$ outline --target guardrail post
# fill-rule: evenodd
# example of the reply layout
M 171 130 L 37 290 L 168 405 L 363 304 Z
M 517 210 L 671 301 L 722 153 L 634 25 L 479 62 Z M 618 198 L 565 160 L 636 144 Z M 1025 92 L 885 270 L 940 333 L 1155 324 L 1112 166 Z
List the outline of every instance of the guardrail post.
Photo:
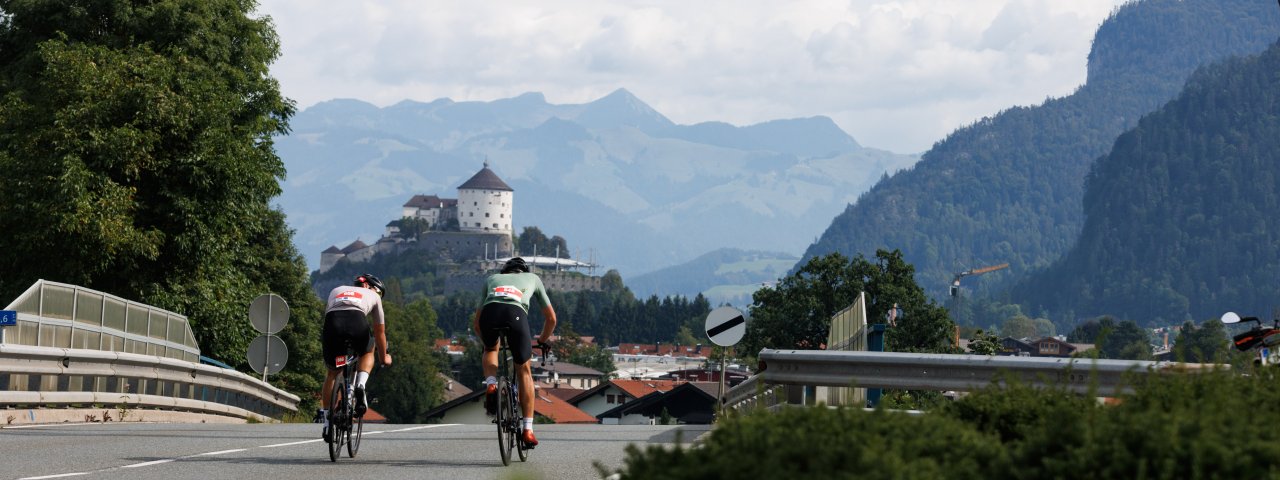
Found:
M 878 323 L 867 325 L 867 331 L 868 351 L 884 352 L 884 337 L 886 328 L 885 324 Z M 867 388 L 866 395 L 868 406 L 872 408 L 878 407 L 882 396 L 882 389 L 878 388 Z

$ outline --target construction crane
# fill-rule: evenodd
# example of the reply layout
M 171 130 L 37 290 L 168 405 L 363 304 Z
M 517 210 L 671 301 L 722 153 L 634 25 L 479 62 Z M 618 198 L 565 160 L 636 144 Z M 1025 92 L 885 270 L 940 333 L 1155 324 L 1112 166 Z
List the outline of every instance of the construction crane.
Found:
M 960 281 L 965 276 L 977 275 L 1008 268 L 1009 264 L 1004 262 L 1003 264 L 967 270 L 955 274 L 955 276 L 950 287 L 950 296 L 955 297 L 959 295 Z

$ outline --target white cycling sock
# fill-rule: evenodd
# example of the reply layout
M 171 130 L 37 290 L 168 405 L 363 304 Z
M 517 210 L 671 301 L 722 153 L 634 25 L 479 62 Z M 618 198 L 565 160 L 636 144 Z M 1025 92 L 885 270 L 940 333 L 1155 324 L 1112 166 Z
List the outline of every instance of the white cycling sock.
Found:
M 369 372 L 358 371 L 355 376 L 355 387 L 363 389 L 369 376 Z
M 484 381 L 485 386 L 486 385 L 490 385 L 498 383 L 495 376 L 488 376 Z
M 323 419 L 323 425 L 327 427 L 329 424 L 328 410 L 326 409 L 321 409 L 321 415 Z
M 532 430 L 534 422 L 534 419 L 529 417 L 525 417 L 523 420 L 523 428 L 526 430 Z

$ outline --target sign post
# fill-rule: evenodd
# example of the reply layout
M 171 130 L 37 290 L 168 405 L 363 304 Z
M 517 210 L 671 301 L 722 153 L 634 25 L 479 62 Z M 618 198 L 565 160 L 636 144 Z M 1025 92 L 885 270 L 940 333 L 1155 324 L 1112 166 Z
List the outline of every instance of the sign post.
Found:
M 248 350 L 247 355 L 251 368 L 262 374 L 262 379 L 265 383 L 268 373 L 277 373 L 283 369 L 288 360 L 288 349 L 282 339 L 274 335 L 284 328 L 289 319 L 290 311 L 286 301 L 280 296 L 273 294 L 264 294 L 254 299 L 250 305 L 249 316 L 253 328 L 263 334 L 253 340 Z
M 722 306 L 711 311 L 707 317 L 705 325 L 705 330 L 708 338 L 715 344 L 724 348 L 721 355 L 717 412 L 724 406 L 724 394 L 725 388 L 727 347 L 731 347 L 740 341 L 745 334 L 747 324 L 747 320 L 741 311 L 729 306 Z
M 12 310 L 0 310 L 0 344 L 5 343 L 5 332 L 7 329 L 3 327 L 17 326 L 17 312 Z

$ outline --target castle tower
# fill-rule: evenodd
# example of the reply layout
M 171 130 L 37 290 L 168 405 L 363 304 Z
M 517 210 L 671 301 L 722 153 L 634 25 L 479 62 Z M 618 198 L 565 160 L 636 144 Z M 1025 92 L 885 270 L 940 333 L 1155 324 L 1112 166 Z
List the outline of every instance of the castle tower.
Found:
M 464 232 L 501 233 L 512 233 L 513 190 L 492 171 L 486 161 L 482 169 L 458 188 L 457 210 L 459 227 Z

